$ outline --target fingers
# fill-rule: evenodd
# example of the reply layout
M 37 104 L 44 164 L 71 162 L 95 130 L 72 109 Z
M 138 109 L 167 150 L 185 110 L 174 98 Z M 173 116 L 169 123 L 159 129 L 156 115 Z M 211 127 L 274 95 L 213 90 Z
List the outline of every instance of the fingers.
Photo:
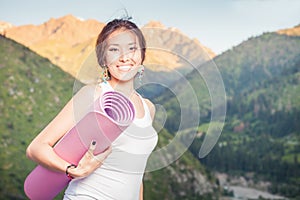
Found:
M 100 162 L 103 162 L 112 151 L 112 147 L 110 145 L 105 151 L 101 153 L 96 156 L 94 156 L 94 160 L 95 159 Z
M 96 156 L 94 155 L 94 151 L 96 148 L 96 141 L 92 141 L 89 148 L 88 153 L 89 155 L 87 156 L 91 159 L 94 159 L 100 163 L 102 163 L 107 157 L 111 152 L 112 151 L 112 147 L 110 146 L 105 150 L 101 153 Z
M 87 150 L 91 153 L 93 153 L 96 148 L 96 141 L 92 141 L 89 147 L 89 150 Z
M 112 147 L 110 146 L 102 153 L 105 157 L 106 158 L 112 151 Z
M 87 152 L 85 154 L 81 159 L 78 164 L 76 170 L 77 171 L 72 174 L 75 177 L 86 177 L 98 168 L 103 164 L 103 162 L 111 152 L 112 151 L 112 147 L 110 146 L 104 151 L 98 155 L 96 157 L 94 154 L 95 148 L 96 150 L 96 145 L 97 145 L 95 141 L 92 141 Z

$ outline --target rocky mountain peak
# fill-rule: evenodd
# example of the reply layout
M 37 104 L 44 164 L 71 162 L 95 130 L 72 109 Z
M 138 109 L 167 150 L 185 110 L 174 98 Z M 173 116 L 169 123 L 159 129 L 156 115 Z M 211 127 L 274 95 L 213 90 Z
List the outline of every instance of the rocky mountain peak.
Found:
M 1 21 L 0 22 L 0 35 L 5 35 L 5 30 L 13 27 L 13 25 L 7 22 Z
M 14 27 L 6 29 L 6 37 L 10 38 L 28 47 L 42 56 L 47 58 L 67 72 L 76 77 L 83 64 L 89 55 L 94 51 L 96 39 L 105 24 L 93 19 L 83 20 L 71 15 L 67 15 L 59 18 L 53 18 L 39 25 L 26 25 Z M 159 21 L 151 21 L 141 28 L 147 41 L 147 46 L 151 48 L 147 52 L 146 63 L 154 67 L 150 70 L 158 71 L 164 69 L 172 70 L 178 68 L 186 67 L 186 64 L 182 57 L 191 62 L 195 66 L 208 60 L 210 58 L 201 52 L 206 48 L 198 42 L 188 37 L 175 28 L 168 28 Z
M 300 36 L 300 24 L 292 28 L 284 29 L 277 31 L 277 33 L 282 34 L 288 35 L 291 36 Z
M 157 21 L 152 21 L 148 22 L 145 26 L 144 24 L 144 28 L 160 28 L 165 29 L 166 28 L 165 25 L 164 26 L 161 22 Z
M 55 19 L 53 18 L 41 25 L 40 24 L 40 28 L 44 30 L 43 32 L 49 37 L 52 37 L 56 39 L 58 38 L 62 38 L 70 44 L 74 45 L 74 44 L 83 42 L 87 40 L 92 37 L 96 36 L 100 31 L 103 28 L 104 24 L 92 19 L 88 20 L 84 20 L 73 16 L 74 15 L 67 15 L 60 18 Z

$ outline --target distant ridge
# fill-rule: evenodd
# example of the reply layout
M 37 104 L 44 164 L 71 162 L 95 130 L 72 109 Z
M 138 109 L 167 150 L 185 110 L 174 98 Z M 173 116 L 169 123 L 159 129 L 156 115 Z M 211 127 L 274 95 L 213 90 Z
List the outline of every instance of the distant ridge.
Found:
M 158 21 L 150 21 L 142 27 L 143 32 L 144 31 L 146 39 L 148 43 L 148 46 L 153 47 L 152 46 L 157 46 L 161 48 L 165 48 L 165 44 L 166 45 L 175 52 L 187 58 L 191 61 L 193 65 L 198 65 L 203 63 L 203 59 L 205 60 L 214 58 L 216 55 L 211 49 L 205 46 L 196 38 L 192 39 L 190 38 L 177 28 L 173 27 L 167 27 L 162 23 Z M 159 34 L 155 35 L 153 34 L 154 30 L 159 30 Z M 159 39 L 153 39 L 158 36 L 162 38 Z M 198 55 L 204 53 L 207 55 Z M 160 43 L 159 40 L 163 40 Z M 164 59 L 161 56 L 160 59 Z M 174 46 L 177 45 L 177 47 Z
M 28 46 L 35 45 L 40 42 L 44 40 L 53 40 L 59 38 L 68 44 L 73 45 L 86 41 L 88 39 L 97 35 L 104 25 L 104 24 L 92 19 L 88 20 L 81 20 L 77 18 L 72 15 L 67 15 L 58 19 L 52 18 L 48 21 L 39 25 L 29 25 L 15 26 L 11 28 L 6 29 L 7 34 L 6 36 L 13 39 L 18 42 L 24 45 Z
M 290 36 L 300 36 L 300 24 L 292 28 L 284 29 L 277 31 L 277 33 L 282 34 L 284 34 Z
M 6 34 L 5 30 L 13 27 L 13 25 L 9 23 L 2 21 L 0 21 L 0 35 L 5 35 Z
M 57 65 L 62 69 L 73 76 L 76 77 L 87 57 L 94 51 L 96 39 L 104 24 L 95 20 L 83 20 L 71 15 L 67 15 L 60 18 L 52 18 L 43 24 L 37 25 L 26 25 L 6 28 L 5 33 L 6 37 L 10 38 L 28 47 L 42 56 L 47 58 L 53 63 Z M 167 28 L 160 22 L 151 21 L 142 28 L 145 35 L 149 49 L 147 54 L 145 63 L 154 71 L 169 71 L 173 69 L 185 67 L 186 64 L 178 57 L 183 57 L 194 65 L 198 65 L 216 56 L 211 50 L 201 44 L 198 40 L 189 38 L 183 34 L 178 30 L 174 28 Z M 87 75 L 82 76 L 87 78 Z M 185 69 L 189 71 L 192 69 Z
M 26 25 L 9 28 L 5 30 L 6 36 L 28 47 L 40 55 L 49 59 L 53 63 L 57 65 L 62 69 L 75 77 L 83 58 L 87 57 L 94 47 L 94 43 L 93 41 L 104 25 L 103 23 L 98 22 L 95 20 L 81 20 L 71 15 L 67 15 L 57 19 L 52 18 L 48 21 L 40 25 Z

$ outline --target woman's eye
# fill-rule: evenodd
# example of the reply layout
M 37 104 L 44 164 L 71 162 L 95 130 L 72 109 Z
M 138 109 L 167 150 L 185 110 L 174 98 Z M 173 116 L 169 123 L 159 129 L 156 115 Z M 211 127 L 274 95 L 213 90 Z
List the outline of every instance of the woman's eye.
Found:
M 109 51 L 115 52 L 113 51 L 118 51 L 118 48 L 109 48 Z
M 134 46 L 135 47 L 130 47 L 129 49 L 130 51 L 134 51 L 138 48 Z

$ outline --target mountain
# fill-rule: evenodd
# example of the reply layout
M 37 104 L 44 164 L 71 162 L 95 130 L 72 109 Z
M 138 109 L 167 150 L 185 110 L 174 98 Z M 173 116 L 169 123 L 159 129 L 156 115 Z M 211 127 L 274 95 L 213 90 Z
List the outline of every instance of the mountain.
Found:
M 1 183 L 0 196 L 4 199 L 25 199 L 23 191 L 23 183 L 27 174 L 34 167 L 34 163 L 28 160 L 25 155 L 25 150 L 29 143 L 34 137 L 51 119 L 59 111 L 72 95 L 72 90 L 74 78 L 62 71 L 56 66 L 52 64 L 49 60 L 38 55 L 27 48 L 10 40 L 0 36 L 0 79 L 2 86 L 0 96 L 0 136 L 1 140 L 0 149 L 0 157 L 1 161 L 0 168 Z
M 211 71 L 213 65 L 218 67 L 226 92 L 226 117 L 224 128 L 217 144 L 209 155 L 200 161 L 210 169 L 228 173 L 234 176 L 242 175 L 254 182 L 253 188 L 257 182 L 262 180 L 272 182 L 268 189 L 273 193 L 278 193 L 293 199 L 300 198 L 300 181 L 300 147 L 300 128 L 299 124 L 300 114 L 300 92 L 300 38 L 296 33 L 300 26 L 283 31 L 266 33 L 259 36 L 250 38 L 246 41 L 216 57 L 210 62 L 204 63 L 186 76 L 183 80 L 189 80 L 186 85 L 181 81 L 162 93 L 154 102 L 163 105 L 164 109 L 168 111 L 168 118 L 165 125 L 166 129 L 173 133 L 178 129 L 177 122 L 183 108 L 188 110 L 191 116 L 195 115 L 193 111 L 200 106 L 201 117 L 198 129 L 201 135 L 195 138 L 190 148 L 191 152 L 197 157 L 204 138 L 208 134 L 208 127 L 217 121 L 211 121 L 212 112 L 218 112 L 218 107 L 211 108 L 211 93 L 217 93 L 217 87 L 222 87 L 222 83 L 215 78 L 217 84 L 209 89 L 206 80 L 215 80 Z M 191 90 L 197 95 L 198 103 L 194 105 L 190 103 L 191 95 Z M 185 100 L 185 104 L 176 104 L 179 96 L 173 95 L 174 91 Z M 193 88 L 187 90 L 189 83 Z
M 5 30 L 6 32 L 5 36 L 14 40 L 28 47 L 40 55 L 49 59 L 53 63 L 61 67 L 65 71 L 76 77 L 76 76 L 81 64 L 84 60 L 91 52 L 94 49 L 95 39 L 105 24 L 95 21 L 97 20 L 87 20 L 83 21 L 71 15 L 68 15 L 57 19 L 53 18 L 46 22 L 40 25 L 26 25 L 10 28 Z
M 300 53 L 300 41 L 299 37 L 290 36 L 273 33 L 266 33 L 254 38 L 249 38 L 248 40 L 216 57 L 211 61 L 198 66 L 197 69 L 186 75 L 185 79 L 191 84 L 193 90 L 197 96 L 204 115 L 209 115 L 208 111 L 210 104 L 208 103 L 210 98 L 208 89 L 205 81 L 210 80 L 216 80 L 216 78 L 208 76 L 215 74 L 211 71 L 214 66 L 217 67 L 222 78 L 226 92 L 226 96 L 228 100 L 237 97 L 242 97 L 248 93 L 263 86 L 268 80 L 275 80 L 283 76 L 294 67 L 298 60 Z M 187 97 L 187 91 L 180 81 L 172 87 L 172 90 Z M 168 94 L 167 94 L 160 97 L 161 100 L 165 100 L 169 98 Z M 204 74 L 208 77 L 203 77 Z
M 210 191 L 216 190 L 218 194 L 219 190 L 215 189 L 214 182 L 225 190 L 226 185 L 221 185 L 214 179 L 212 174 L 205 172 L 204 167 L 194 160 L 199 157 L 199 149 L 203 142 L 204 137 L 209 134 L 208 127 L 219 122 L 210 123 L 212 112 L 218 113 L 223 103 L 227 106 L 225 123 L 221 136 L 211 153 L 200 161 L 208 169 L 227 173 L 233 176 L 242 176 L 252 182 L 252 187 L 258 187 L 260 181 L 267 181 L 268 190 L 273 193 L 279 193 L 291 199 L 299 199 L 300 195 L 299 187 L 300 183 L 300 155 L 299 98 L 300 86 L 299 82 L 300 56 L 300 38 L 298 34 L 299 26 L 276 32 L 270 32 L 254 37 L 213 58 L 213 60 L 199 61 L 193 71 L 186 70 L 185 66 L 192 66 L 185 57 L 198 58 L 189 46 L 193 44 L 180 33 L 157 22 L 151 22 L 144 27 L 150 36 L 158 41 L 148 42 L 154 51 L 149 50 L 148 58 L 154 59 L 147 62 L 146 83 L 155 80 L 159 83 L 164 79 L 170 81 L 168 85 L 161 89 L 157 98 L 152 100 L 157 106 L 161 105 L 167 116 L 165 127 L 159 135 L 159 146 L 167 144 L 177 133 L 179 129 L 184 133 L 182 137 L 191 137 L 188 133 L 192 130 L 198 130 L 190 149 L 194 159 L 188 151 L 178 160 L 166 168 L 145 174 L 145 193 L 149 199 L 158 199 L 162 197 L 166 199 L 190 199 L 204 197 L 210 199 Z M 10 162 L 7 155 L 12 155 L 11 150 L 7 146 L 13 142 L 22 146 L 23 150 L 14 150 L 24 155 L 24 149 L 30 139 L 18 142 L 23 137 L 16 137 L 28 124 L 19 114 L 13 116 L 22 118 L 19 123 L 3 123 L 0 128 L 4 130 L 2 153 L 4 164 L 1 176 L 7 185 L 1 187 L 5 191 L 11 191 L 15 194 L 19 194 L 12 186 L 10 177 L 21 191 L 20 181 L 24 180 L 14 171 L 18 172 L 22 171 L 12 167 L 17 166 L 18 161 Z M 11 102 L 23 93 L 15 88 L 27 85 L 22 82 L 16 83 L 14 78 L 6 79 L 7 75 L 1 72 L 1 79 L 5 86 L 11 83 L 10 90 L 4 90 L 3 95 L 12 95 L 8 100 L 0 102 L 1 114 L 8 108 L 12 111 L 21 109 L 24 114 L 23 108 L 16 108 L 5 102 Z M 13 47 L 5 46 L 1 52 L 8 52 L 1 60 L 0 71 L 7 65 L 15 66 L 25 62 L 22 66 L 36 66 L 39 62 L 35 61 L 29 62 L 29 56 L 22 55 L 15 62 L 9 58 L 16 56 L 10 52 L 25 52 L 24 47 L 18 50 Z M 222 87 L 223 82 L 226 93 L 226 102 L 217 101 L 212 109 L 211 95 L 219 96 L 218 89 Z M 183 126 L 180 120 L 185 120 L 189 123 L 196 123 L 195 127 Z M 221 83 L 217 78 L 218 73 L 213 72 L 216 66 L 222 79 Z M 158 162 L 164 162 L 168 160 L 170 155 L 165 155 Z M 29 162 L 22 158 L 20 162 L 27 166 Z M 22 74 L 17 70 L 9 73 L 16 75 Z M 183 111 L 187 111 L 187 116 L 180 118 Z M 146 91 L 151 95 L 157 88 L 153 87 L 153 91 Z M 25 108 L 30 108 L 24 99 Z M 178 75 L 175 80 L 172 72 Z M 199 119 L 193 117 L 200 113 Z M 199 191 L 208 191 L 204 195 Z M 172 38 L 177 42 L 171 44 Z M 176 146 L 174 152 L 181 148 Z M 167 65 L 170 61 L 172 68 Z M 51 66 L 50 62 L 44 66 Z M 10 139 L 11 135 L 17 138 Z M 205 181 L 200 182 L 203 176 Z M 224 95 L 219 98 L 224 100 Z M 12 149 L 17 149 L 15 144 Z M 14 122 L 15 118 L 9 121 Z M 58 80 L 54 80 L 60 85 Z M 158 59 L 161 54 L 162 58 Z
M 269 80 L 280 76 L 285 69 L 293 65 L 300 52 L 299 45 L 299 37 L 290 36 L 274 33 L 266 33 L 258 37 L 249 38 L 248 40 L 226 52 L 214 60 L 219 67 L 224 78 L 224 82 L 228 89 L 227 92 L 230 96 L 233 91 L 240 94 L 251 88 L 257 87 L 261 83 L 266 80 Z
M 25 152 L 26 148 L 30 142 L 59 111 L 72 96 L 74 92 L 73 87 L 75 78 L 66 73 L 46 59 L 31 51 L 30 49 L 0 35 L 0 80 L 3 86 L 0 93 L 0 138 L 1 142 L 0 147 L 0 174 L 1 178 L 0 187 L 0 195 L 2 199 L 26 199 L 23 189 L 23 183 L 28 173 L 34 168 L 35 164 L 25 157 Z M 145 199 L 197 199 L 207 197 L 213 197 L 218 195 L 218 187 L 215 183 L 215 179 L 199 162 L 188 150 L 183 156 L 172 164 L 165 168 L 151 172 L 145 173 Z M 161 130 L 159 137 L 159 148 L 165 145 L 171 140 L 173 136 L 169 134 L 167 130 Z M 159 159 L 160 163 L 168 159 L 168 155 L 162 155 Z M 56 199 L 62 199 L 61 195 Z M 181 147 L 177 146 L 174 150 Z
M 40 25 L 27 25 L 14 27 L 5 29 L 5 36 L 14 40 L 28 47 L 42 56 L 47 58 L 53 63 L 57 65 L 70 74 L 85 83 L 92 82 L 98 78 L 95 74 L 99 74 L 99 68 L 93 51 L 95 47 L 96 39 L 104 24 L 93 20 L 81 20 L 71 15 L 68 15 L 60 18 L 50 20 Z M 145 62 L 146 67 L 150 71 L 148 78 L 157 82 L 168 83 L 174 81 L 178 76 L 174 70 L 180 70 L 180 73 L 185 73 L 192 70 L 193 67 L 210 59 L 215 56 L 214 53 L 195 39 L 190 39 L 179 31 L 173 28 L 168 28 L 161 24 L 157 26 L 158 22 L 150 22 L 142 28 L 148 43 L 148 49 Z M 170 78 L 165 82 L 166 77 Z M 159 81 L 155 81 L 157 76 Z
M 278 35 L 279 34 L 291 36 L 300 36 L 300 25 L 298 25 L 292 28 L 284 29 L 277 31 Z
M 6 34 L 5 30 L 8 29 L 12 28 L 14 26 L 12 24 L 2 21 L 0 21 L 0 35 L 5 35 Z
M 175 69 L 179 67 L 184 67 L 185 63 L 184 62 L 188 61 L 192 66 L 196 66 L 205 62 L 210 59 L 216 55 L 210 49 L 202 44 L 196 39 L 191 39 L 189 38 L 179 30 L 175 28 L 168 28 L 164 26 L 161 22 L 155 21 L 151 21 L 141 28 L 145 36 L 147 43 L 148 50 L 150 55 L 147 54 L 150 60 L 146 60 L 146 63 L 151 63 L 155 61 L 160 65 L 164 65 L 170 69 L 164 69 L 158 68 L 162 71 Z M 173 60 L 171 60 L 170 55 L 174 56 Z M 158 53 L 153 52 L 155 49 Z M 186 59 L 186 61 L 181 60 L 182 59 Z

